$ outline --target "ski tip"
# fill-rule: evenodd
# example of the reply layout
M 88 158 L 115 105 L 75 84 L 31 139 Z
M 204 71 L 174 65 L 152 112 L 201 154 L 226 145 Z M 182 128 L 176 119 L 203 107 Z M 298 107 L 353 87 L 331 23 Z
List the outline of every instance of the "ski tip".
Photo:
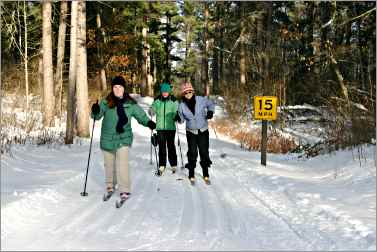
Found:
M 116 208 L 120 208 L 123 204 L 122 202 L 116 201 L 116 205 L 115 203 L 116 207 Z
M 162 175 L 160 171 L 156 171 L 155 173 L 155 177 L 156 176 L 160 177 Z
M 190 178 L 189 180 L 191 185 L 195 185 L 195 179 L 194 178 Z
M 210 179 L 208 178 L 210 177 L 203 177 L 203 181 L 204 179 L 205 184 L 210 185 L 211 183 Z

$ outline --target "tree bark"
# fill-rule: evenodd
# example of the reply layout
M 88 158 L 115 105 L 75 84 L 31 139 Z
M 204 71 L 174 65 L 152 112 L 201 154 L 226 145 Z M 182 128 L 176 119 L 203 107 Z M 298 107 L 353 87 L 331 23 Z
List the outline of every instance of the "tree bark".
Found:
M 74 123 L 75 107 L 76 77 L 76 59 L 77 27 L 78 1 L 71 1 L 71 17 L 70 40 L 70 54 L 69 77 L 69 83 L 67 97 L 67 116 L 66 131 L 66 135 L 65 144 L 73 144 L 74 130 L 75 126 Z
M 142 71 L 142 79 L 141 96 L 144 96 L 149 93 L 148 86 L 148 77 L 147 60 L 148 54 L 147 56 L 149 46 L 147 42 L 147 29 L 148 28 L 144 27 L 142 29 L 143 44 L 143 48 L 142 52 L 143 54 Z
M 41 48 L 38 58 L 38 90 L 39 90 L 42 101 L 44 101 L 44 97 L 43 80 L 43 51 Z
M 171 77 L 171 64 L 170 60 L 171 42 L 171 34 L 170 30 L 171 26 L 171 16 L 167 14 L 166 35 L 165 54 L 165 81 L 170 81 Z
M 87 69 L 87 64 L 86 41 L 86 5 L 85 1 L 79 1 L 78 6 L 78 12 L 77 41 L 77 69 L 76 82 L 76 89 L 77 111 L 77 135 L 80 137 L 90 137 L 89 126 L 89 115 L 88 92 Z
M 44 72 L 43 76 L 44 96 L 44 116 L 43 125 L 49 127 L 54 126 L 54 92 L 53 73 L 52 50 L 52 22 L 51 18 L 52 12 L 52 3 L 46 0 L 42 3 L 43 19 L 42 35 L 43 47 L 43 66 Z
M 241 31 L 240 36 L 240 59 L 239 63 L 240 75 L 240 86 L 241 94 L 244 94 L 240 97 L 241 99 L 241 104 L 243 105 L 245 101 L 242 99 L 246 93 L 247 96 L 246 89 L 246 55 L 245 44 L 245 40 L 244 35 L 245 37 L 245 31 L 244 26 L 245 28 L 244 15 L 244 7 L 243 2 L 240 2 L 241 21 L 240 24 Z
M 342 93 L 346 101 L 348 106 L 350 105 L 350 102 L 348 94 L 348 90 L 344 82 L 344 79 L 342 74 L 340 70 L 337 62 L 332 52 L 330 51 L 329 55 L 332 65 L 333 68 L 338 80 L 340 86 L 342 91 Z
M 103 51 L 104 34 L 103 34 L 101 22 L 101 17 L 100 13 L 97 13 L 96 19 L 97 27 L 97 37 L 98 35 L 97 44 L 98 55 L 100 66 L 99 74 L 100 74 L 101 89 L 102 91 L 106 91 L 107 89 L 107 84 L 105 68 L 104 64 Z
M 186 65 L 184 70 L 185 72 L 185 82 L 189 81 L 190 77 L 188 75 L 188 71 L 187 73 L 186 69 L 188 65 L 188 59 L 190 52 L 190 38 L 191 26 L 190 24 L 186 24 L 185 27 L 186 28 L 185 35 L 185 65 Z
M 224 16 L 224 4 L 223 2 L 219 2 L 220 6 L 221 6 L 220 11 L 220 35 L 219 41 L 220 40 L 219 44 L 220 50 L 219 55 L 219 93 L 223 96 L 223 92 L 220 92 L 224 90 L 225 83 L 224 82 L 224 22 L 222 17 Z
M 26 97 L 26 108 L 27 114 L 25 115 L 28 115 L 29 107 L 29 95 L 28 97 L 29 91 L 29 87 L 28 68 L 28 41 L 27 43 L 28 35 L 27 17 L 26 6 L 26 1 L 24 0 L 24 34 L 25 32 L 24 39 L 24 63 L 25 79 Z
M 68 9 L 68 5 L 67 1 L 63 0 L 60 5 L 61 6 L 60 13 L 59 23 L 58 44 L 57 52 L 56 75 L 56 79 L 55 84 L 56 82 L 55 91 L 55 97 L 59 97 L 57 102 L 56 105 L 57 111 L 57 115 L 58 113 L 61 121 L 62 115 L 62 102 L 63 84 L 63 80 L 64 58 L 65 48 L 66 26 L 66 18 Z
M 219 51 L 220 45 L 219 41 L 220 37 L 220 21 L 221 17 L 220 12 L 221 7 L 220 7 L 219 3 L 217 3 L 216 10 L 216 18 L 215 29 L 214 48 L 213 53 L 212 74 L 212 81 L 213 79 L 212 86 L 212 90 L 214 94 L 219 94 Z
M 151 73 L 151 55 L 150 46 L 148 42 L 147 43 L 147 60 L 146 64 L 147 72 L 147 82 L 148 94 L 151 98 L 152 97 L 154 96 L 153 81 L 153 77 Z
M 208 15 L 209 17 L 208 3 L 204 1 L 204 23 L 203 40 L 202 63 L 202 67 L 201 82 L 202 86 L 204 89 L 204 95 L 206 95 L 206 96 L 210 94 L 210 90 L 208 80 L 208 33 Z

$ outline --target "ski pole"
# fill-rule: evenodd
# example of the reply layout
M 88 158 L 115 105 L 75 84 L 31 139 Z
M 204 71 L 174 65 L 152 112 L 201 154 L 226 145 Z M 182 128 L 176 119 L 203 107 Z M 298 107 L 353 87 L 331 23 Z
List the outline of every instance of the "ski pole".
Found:
M 218 141 L 218 139 L 217 133 L 214 127 L 211 128 L 214 130 L 215 135 Z
M 153 134 L 153 130 L 150 132 L 152 132 L 151 141 L 152 144 L 154 149 L 156 162 L 156 170 L 155 175 L 159 175 L 159 164 L 157 156 L 157 146 L 156 148 L 157 142 L 157 135 Z
M 178 139 L 178 145 L 180 150 L 181 162 L 181 169 L 184 169 L 183 160 L 182 152 L 181 147 L 179 135 L 179 131 L 178 126 L 176 121 L 176 127 Z
M 83 196 L 88 196 L 88 193 L 86 191 L 87 180 L 88 176 L 89 164 L 90 160 L 91 152 L 92 143 L 94 130 L 95 124 L 95 119 L 93 119 L 93 124 L 91 138 L 89 152 L 88 160 L 87 165 L 85 181 L 84 186 L 84 191 L 80 193 L 82 197 Z M 98 105 L 98 101 L 97 99 L 97 103 Z
M 225 158 L 226 156 L 226 154 L 223 150 L 222 153 L 220 155 L 221 158 Z M 212 130 L 213 129 L 216 136 L 216 139 L 219 140 L 218 135 L 217 137 L 217 133 L 214 126 L 213 128 L 212 126 Z
M 157 149 L 158 148 L 154 147 L 155 155 L 156 163 L 156 167 L 157 171 L 156 169 L 156 174 L 159 174 L 159 167 L 157 155 Z
M 150 163 L 152 166 L 152 142 L 151 140 L 150 146 Z M 151 139 L 152 139 L 153 132 L 151 130 Z

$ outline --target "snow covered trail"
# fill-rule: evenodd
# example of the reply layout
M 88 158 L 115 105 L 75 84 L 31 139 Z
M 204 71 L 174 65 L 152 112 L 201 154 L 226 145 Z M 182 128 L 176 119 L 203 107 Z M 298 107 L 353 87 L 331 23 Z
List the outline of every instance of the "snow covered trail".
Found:
M 162 177 L 154 177 L 155 163 L 150 166 L 150 131 L 133 121 L 135 137 L 133 146 L 130 151 L 130 166 L 133 189 L 131 198 L 119 209 L 115 208 L 116 193 L 108 202 L 103 202 L 104 182 L 103 158 L 99 145 L 99 125 L 96 126 L 87 187 L 88 197 L 81 197 L 90 141 L 84 141 L 71 147 L 61 146 L 21 146 L 12 148 L 13 158 L 6 154 L 1 160 L 1 250 L 189 250 L 193 251 L 202 250 L 376 250 L 375 177 L 367 172 L 372 170 L 372 156 L 365 161 L 365 167 L 359 167 L 358 160 L 354 160 L 348 152 L 341 152 L 336 156 L 329 156 L 304 162 L 281 155 L 268 155 L 268 168 L 259 166 L 260 154 L 241 151 L 236 145 L 217 140 L 211 133 L 210 152 L 214 164 L 210 169 L 212 185 L 206 185 L 202 179 L 200 165 L 196 168 L 197 182 L 194 187 L 188 183 L 186 170 L 180 170 L 172 175 L 168 169 Z M 186 149 L 184 131 L 181 127 L 182 151 L 185 159 Z M 219 158 L 222 151 L 227 152 L 227 158 Z M 334 180 L 334 170 L 337 176 Z

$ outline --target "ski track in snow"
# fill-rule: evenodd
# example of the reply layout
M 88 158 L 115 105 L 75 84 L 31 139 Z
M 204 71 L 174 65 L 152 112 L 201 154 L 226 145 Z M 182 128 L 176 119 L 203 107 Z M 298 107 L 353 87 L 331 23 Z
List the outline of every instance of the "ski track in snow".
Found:
M 289 188 L 292 184 L 281 185 L 277 182 L 272 181 L 272 184 L 279 185 L 278 190 L 270 194 L 266 194 L 271 190 L 263 190 L 264 184 L 254 183 L 267 178 L 263 177 L 255 180 L 249 178 L 243 181 L 246 186 L 242 188 L 250 192 L 256 199 L 270 211 L 284 222 L 296 235 L 310 244 L 309 249 L 321 250 L 328 249 L 332 250 L 341 248 L 348 243 L 348 248 L 355 249 L 360 249 L 360 238 L 366 238 L 363 245 L 367 248 L 373 247 L 373 242 L 375 245 L 375 234 L 366 227 L 360 221 L 356 221 L 358 226 L 348 221 L 344 222 L 349 216 L 345 215 L 333 207 L 326 205 L 316 205 L 312 203 L 307 199 L 296 202 L 290 192 Z M 229 168 L 222 173 L 228 173 L 229 177 L 243 178 L 236 175 L 240 168 L 249 166 L 250 162 L 236 158 L 226 158 L 226 161 L 222 160 L 223 165 L 219 167 L 224 167 Z M 310 195 L 302 193 L 297 194 L 316 198 L 320 198 L 319 194 Z M 270 180 L 276 180 L 278 176 L 267 177 Z M 363 237 L 357 235 L 364 231 Z M 266 169 L 258 165 L 260 169 Z M 231 169 L 233 174 L 228 171 Z M 339 226 L 339 222 L 343 223 Z M 341 228 L 344 230 L 336 230 Z
M 233 154 L 223 158 L 218 157 L 226 148 L 221 147 L 221 151 L 210 147 L 210 155 L 214 162 L 210 169 L 211 185 L 206 185 L 201 176 L 199 161 L 196 170 L 196 185 L 192 186 L 187 178 L 187 170 L 178 168 L 177 173 L 172 175 L 168 167 L 162 177 L 154 177 L 155 163 L 149 165 L 150 155 L 149 134 L 135 134 L 135 145 L 130 150 L 130 164 L 132 184 L 132 195 L 119 210 L 115 208 L 115 202 L 119 197 L 118 191 L 106 202 L 101 201 L 104 191 L 102 153 L 99 149 L 98 139 L 94 139 L 88 181 L 88 197 L 81 197 L 79 193 L 83 190 L 87 157 L 88 145 L 81 145 L 73 148 L 21 147 L 15 147 L 12 151 L 13 157 L 5 156 L 2 160 L 2 184 L 1 235 L 1 248 L 5 250 L 149 250 L 293 250 L 375 250 L 375 231 L 361 221 L 329 204 L 334 198 L 325 200 L 321 194 L 300 191 L 299 182 L 288 176 L 288 172 L 274 175 L 274 169 L 279 169 L 279 163 L 271 161 L 268 168 L 260 167 L 258 159 L 246 156 L 245 152 L 234 148 L 228 150 Z M 182 142 L 182 152 L 186 153 L 187 147 Z M 15 179 L 22 176 L 26 181 Z M 180 155 L 178 146 L 178 160 L 180 164 Z M 375 213 L 375 206 L 369 210 Z

